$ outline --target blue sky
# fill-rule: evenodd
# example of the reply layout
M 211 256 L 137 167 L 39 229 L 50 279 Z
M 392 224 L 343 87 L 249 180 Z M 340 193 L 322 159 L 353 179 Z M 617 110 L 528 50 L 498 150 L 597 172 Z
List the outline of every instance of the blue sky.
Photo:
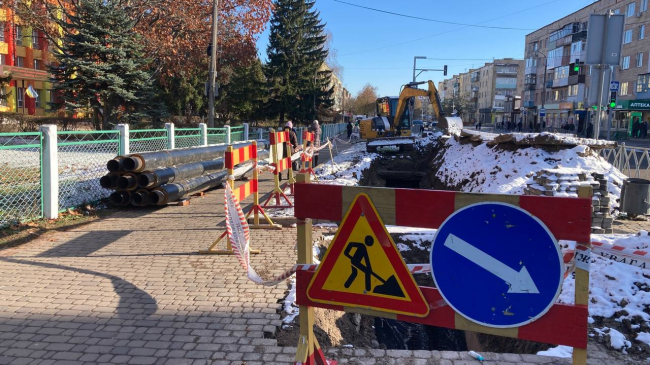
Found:
M 400 86 L 412 80 L 413 56 L 453 59 L 455 60 L 418 60 L 418 68 L 441 68 L 447 63 L 450 76 L 481 65 L 488 59 L 508 57 L 523 58 L 525 35 L 594 2 L 590 0 L 442 0 L 344 0 L 350 3 L 413 16 L 449 22 L 511 28 L 520 28 L 532 30 L 509 30 L 480 28 L 438 23 L 395 16 L 359 8 L 329 0 L 318 0 L 316 6 L 333 37 L 333 46 L 337 51 L 339 64 L 344 68 L 343 81 L 347 89 L 354 95 L 367 83 L 379 87 L 379 95 L 398 95 Z M 259 37 L 258 50 L 264 60 L 268 41 L 268 29 Z M 418 81 L 431 79 L 437 82 L 444 78 L 442 72 L 425 72 L 418 77 Z

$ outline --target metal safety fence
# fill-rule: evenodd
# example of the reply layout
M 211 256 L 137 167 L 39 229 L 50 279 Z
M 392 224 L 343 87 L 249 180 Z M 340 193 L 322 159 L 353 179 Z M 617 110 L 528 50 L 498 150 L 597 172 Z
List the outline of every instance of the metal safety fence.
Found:
M 41 132 L 28 132 L 26 133 L 0 133 L 0 227 L 6 226 L 23 221 L 42 217 L 41 184 Z
M 250 139 L 268 139 L 270 129 L 260 129 L 249 131 L 248 125 L 222 128 L 208 128 L 204 123 L 198 128 L 176 128 L 169 122 L 164 129 L 130 130 L 128 125 L 118 125 L 116 130 L 102 131 L 56 131 L 56 126 L 42 126 L 39 132 L 19 133 L 0 133 L 0 227 L 44 217 L 50 219 L 58 217 L 58 212 L 99 201 L 111 193 L 99 185 L 99 178 L 106 173 L 105 162 L 119 155 L 235 142 Z M 330 138 L 345 131 L 345 124 L 322 125 L 323 139 Z M 298 137 L 301 144 L 303 127 L 298 127 Z
M 106 162 L 119 154 L 120 135 L 119 131 L 79 131 L 75 132 L 57 132 L 59 191 L 59 211 L 64 211 L 69 208 L 77 207 L 85 204 L 92 203 L 109 196 L 111 191 L 100 186 L 99 178 L 106 174 Z
M 129 132 L 130 150 L 131 153 L 136 153 L 149 152 L 163 150 L 168 148 L 168 133 L 167 129 L 151 129 L 149 130 L 132 130 Z
M 187 148 L 201 146 L 202 144 L 202 136 L 200 128 L 179 128 L 174 131 L 175 144 L 175 148 Z
M 604 149 L 600 150 L 600 156 L 604 158 L 617 169 L 627 176 L 633 178 L 637 178 L 650 179 L 650 148 L 634 147 L 629 147 L 622 143 L 621 145 L 615 148 Z

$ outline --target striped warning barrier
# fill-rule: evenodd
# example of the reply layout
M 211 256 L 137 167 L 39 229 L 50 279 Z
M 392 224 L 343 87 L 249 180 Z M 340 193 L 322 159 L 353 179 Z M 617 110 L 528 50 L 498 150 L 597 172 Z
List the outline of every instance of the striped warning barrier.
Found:
M 301 154 L 301 159 L 302 165 L 300 173 L 308 173 L 317 181 L 319 180 L 313 169 L 313 157 L 314 145 L 313 147 L 315 136 L 313 132 L 303 131 L 303 151 Z
M 289 131 L 284 131 L 276 132 L 271 128 L 269 135 L 269 139 L 271 147 L 271 155 L 272 161 L 271 165 L 274 169 L 274 188 L 269 197 L 263 205 L 264 208 L 280 208 L 284 209 L 293 207 L 293 204 L 286 195 L 293 195 L 295 179 L 292 169 L 291 147 L 289 143 Z M 288 170 L 288 176 L 287 183 L 281 187 L 280 182 L 280 175 L 284 170 Z M 272 200 L 276 203 L 273 205 L 268 205 Z M 288 188 L 290 193 L 285 193 Z M 284 148 L 285 153 L 282 152 Z
M 253 203 L 250 209 L 245 215 L 241 211 L 240 213 L 244 219 L 253 216 L 253 224 L 250 228 L 267 229 L 281 229 L 282 227 L 274 223 L 261 206 L 259 200 L 259 180 L 258 161 L 257 142 L 253 141 L 251 145 L 236 149 L 229 145 L 225 154 L 225 166 L 228 171 L 229 176 L 233 176 L 235 166 L 248 161 L 252 161 L 254 166 L 253 171 L 253 178 L 237 188 L 234 187 L 234 181 L 229 178 L 227 184 L 233 195 L 240 202 L 252 195 L 253 197 Z M 228 234 L 227 230 L 205 250 L 198 251 L 199 253 L 206 254 L 235 254 L 232 247 L 230 239 L 226 241 L 226 250 L 215 250 L 215 248 Z M 266 224 L 260 224 L 260 215 L 266 220 Z M 251 250 L 251 253 L 259 253 L 259 250 Z
M 458 313 L 449 305 L 440 305 L 445 300 L 436 288 L 418 287 L 429 306 L 429 313 L 422 317 L 315 302 L 307 296 L 307 289 L 315 274 L 311 271 L 298 271 L 296 286 L 297 303 L 300 307 L 300 336 L 295 363 L 312 364 L 328 364 L 313 333 L 313 307 L 317 307 L 369 315 L 453 329 L 465 330 L 545 343 L 574 347 L 573 364 L 586 364 L 587 356 L 589 274 L 591 221 L 591 187 L 581 187 L 578 195 L 583 199 L 547 197 L 477 194 L 441 191 L 375 188 L 349 187 L 333 185 L 310 184 L 309 174 L 299 174 L 295 190 L 295 214 L 298 224 L 298 264 L 311 264 L 313 251 L 311 232 L 313 219 L 341 222 L 349 207 L 359 194 L 364 194 L 371 199 L 383 224 L 409 227 L 438 229 L 451 214 L 467 206 L 483 202 L 498 202 L 513 205 L 525 210 L 541 221 L 557 240 L 571 240 L 579 243 L 576 247 L 575 284 L 575 305 L 555 304 L 540 318 L 518 327 L 508 328 L 487 327 L 470 321 Z

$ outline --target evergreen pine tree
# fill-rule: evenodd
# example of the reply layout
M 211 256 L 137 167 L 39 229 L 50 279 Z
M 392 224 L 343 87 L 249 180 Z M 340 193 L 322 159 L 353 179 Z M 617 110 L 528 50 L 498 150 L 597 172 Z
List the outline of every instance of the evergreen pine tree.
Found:
M 148 116 L 156 118 L 163 115 L 161 104 L 155 101 L 152 78 L 146 67 L 150 61 L 144 56 L 142 40 L 134 31 L 135 21 L 131 19 L 121 2 L 113 0 L 85 0 L 77 2 L 74 11 L 66 14 L 67 21 L 61 19 L 55 20 L 64 32 L 61 41 L 60 52 L 54 52 L 56 62 L 50 66 L 54 90 L 60 100 L 52 106 L 74 113 L 92 110 L 94 119 L 101 122 L 101 127 L 105 129 L 110 128 L 118 122 L 129 122 Z
M 264 108 L 269 98 L 269 94 L 263 69 L 262 64 L 259 59 L 255 59 L 247 65 L 236 67 L 228 83 L 221 88 L 218 102 L 219 104 L 219 110 L 224 112 L 228 118 L 235 118 L 242 121 L 251 121 L 264 119 L 265 115 Z
M 318 109 L 331 107 L 333 88 L 330 81 L 331 73 L 324 65 L 328 54 L 325 48 L 326 38 L 324 31 L 324 24 L 320 21 L 318 12 L 313 9 L 315 0 L 276 0 L 274 12 L 271 21 L 270 37 L 268 50 L 267 78 L 271 94 L 268 105 L 268 110 L 272 116 L 278 116 L 282 125 L 287 118 L 298 120 L 309 121 L 317 117 Z

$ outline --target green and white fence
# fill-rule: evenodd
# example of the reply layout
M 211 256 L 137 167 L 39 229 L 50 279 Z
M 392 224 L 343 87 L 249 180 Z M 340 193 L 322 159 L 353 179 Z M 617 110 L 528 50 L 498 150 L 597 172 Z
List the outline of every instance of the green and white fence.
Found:
M 0 227 L 40 218 L 55 219 L 61 211 L 100 201 L 112 192 L 99 186 L 99 178 L 106 174 L 106 162 L 118 155 L 230 143 L 252 139 L 268 139 L 268 130 L 259 129 L 250 134 L 248 124 L 235 127 L 209 128 L 203 123 L 197 128 L 176 128 L 169 122 L 164 129 L 130 130 L 129 125 L 118 125 L 115 131 L 57 131 L 56 126 L 44 124 L 38 132 L 18 133 L 0 133 Z M 333 137 L 345 131 L 345 124 L 322 125 L 324 139 Z M 300 141 L 303 128 L 298 128 Z

